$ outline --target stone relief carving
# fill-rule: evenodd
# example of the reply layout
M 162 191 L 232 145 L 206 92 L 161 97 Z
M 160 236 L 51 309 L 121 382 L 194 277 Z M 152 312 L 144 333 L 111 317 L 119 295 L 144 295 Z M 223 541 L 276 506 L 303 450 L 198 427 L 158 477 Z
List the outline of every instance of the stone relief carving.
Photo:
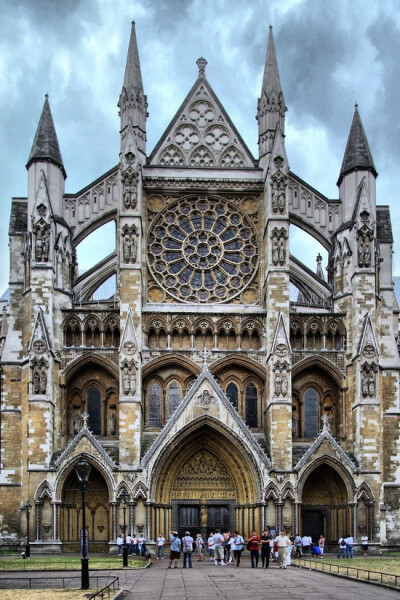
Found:
M 286 263 L 286 240 L 288 236 L 285 228 L 278 229 L 274 228 L 271 234 L 272 244 L 272 263 L 276 266 L 284 266 Z
M 274 393 L 276 397 L 286 397 L 288 393 L 289 382 L 288 381 L 288 371 L 289 367 L 288 363 L 284 362 L 284 363 L 277 362 L 274 368 Z
M 123 259 L 125 263 L 136 263 L 137 257 L 137 233 L 135 225 L 130 227 L 125 226 L 122 231 L 122 241 Z
M 273 179 L 272 184 L 272 209 L 274 213 L 284 213 L 286 208 L 286 194 L 285 190 L 286 186 L 286 179 L 279 171 Z
M 362 368 L 361 375 L 361 388 L 362 396 L 365 398 L 371 397 L 375 397 L 376 393 L 376 369 L 375 365 L 369 365 L 365 364 Z
M 330 432 L 331 430 L 331 420 L 329 415 L 327 414 L 323 414 L 321 418 L 321 419 L 323 426 L 323 431 L 327 431 Z
M 197 401 L 200 406 L 205 409 L 207 409 L 212 405 L 216 403 L 216 400 L 214 396 L 212 396 L 208 390 L 204 390 L 202 394 L 199 395 Z
M 122 365 L 123 372 L 122 376 L 122 380 L 123 394 L 133 396 L 136 394 L 136 371 L 135 360 L 125 361 Z
M 123 174 L 122 178 L 123 192 L 123 196 L 124 206 L 126 210 L 135 209 L 137 205 L 137 183 L 138 175 L 136 171 L 130 166 Z

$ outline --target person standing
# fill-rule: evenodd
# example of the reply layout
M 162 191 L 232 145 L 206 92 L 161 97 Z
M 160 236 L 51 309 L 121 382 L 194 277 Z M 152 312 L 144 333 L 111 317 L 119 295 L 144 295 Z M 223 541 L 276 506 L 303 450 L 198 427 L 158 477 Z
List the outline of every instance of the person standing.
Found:
M 295 549 L 295 554 L 296 558 L 300 558 L 301 557 L 301 553 L 302 539 L 298 532 L 295 537 L 294 543 Z
M 253 531 L 252 534 L 248 540 L 249 547 L 251 560 L 251 567 L 254 568 L 258 568 L 259 556 L 260 537 L 257 535 L 256 531 Z
M 204 542 L 202 538 L 200 533 L 196 533 L 195 544 L 195 552 L 198 557 L 198 561 L 204 560 L 203 550 L 203 546 Z
M 231 533 L 232 532 L 228 531 L 223 533 L 224 543 L 223 542 L 224 552 L 224 559 L 225 563 L 229 563 L 230 552 L 230 548 L 229 541 L 231 537 Z
M 183 568 L 186 568 L 186 563 L 188 562 L 189 569 L 190 568 L 192 568 L 192 561 L 193 543 L 193 539 L 190 535 L 190 531 L 185 531 L 185 535 L 182 539 L 183 562 Z
M 131 539 L 132 539 L 130 535 L 128 534 L 126 537 L 127 554 L 130 555 L 132 554 L 132 546 Z
M 271 548 L 271 539 L 272 539 L 268 532 L 268 530 L 264 530 L 263 534 L 260 539 L 261 543 L 261 555 L 262 563 L 263 567 L 268 568 L 269 568 L 269 563 Z
M 219 561 L 221 565 L 225 565 L 224 558 L 224 538 L 222 534 L 221 533 L 220 529 L 217 529 L 213 537 L 215 549 L 215 558 L 214 562 L 217 567 L 219 563 Z
M 233 547 L 234 551 L 234 558 L 236 562 L 236 566 L 239 567 L 240 563 L 241 555 L 242 549 L 243 551 L 244 540 L 242 536 L 240 535 L 238 531 L 234 531 L 234 543 Z
M 145 554 L 145 539 L 143 535 L 141 533 L 138 538 L 138 544 L 139 554 L 140 556 L 144 556 Z
M 215 548 L 214 541 L 214 533 L 212 532 L 211 531 L 208 540 L 208 547 L 210 555 L 210 559 L 208 560 L 213 561 L 214 559 Z
M 319 558 L 323 558 L 324 551 L 325 539 L 323 535 L 324 534 L 320 534 L 320 537 L 318 541 L 318 545 L 320 549 L 320 553 Z
M 235 564 L 234 551 L 235 544 L 234 541 L 234 537 L 232 534 L 228 542 L 229 552 L 229 559 L 227 564 Z
M 118 536 L 116 541 L 118 549 L 118 555 L 120 555 L 122 554 L 122 550 L 123 540 L 121 537 L 122 536 Z
M 345 558 L 346 546 L 346 542 L 344 536 L 342 536 L 339 540 L 338 542 L 339 546 L 338 555 L 337 553 L 337 558 L 340 559 L 341 555 L 344 559 Z
M 347 535 L 345 539 L 346 545 L 346 558 L 349 559 L 353 559 L 353 538 L 351 535 Z
M 137 554 L 138 548 L 138 539 L 136 535 L 134 533 L 133 536 L 131 538 L 132 554 L 135 556 Z
M 365 556 L 367 556 L 368 550 L 368 537 L 364 532 L 364 534 L 361 538 L 362 547 L 364 555 Z
M 160 532 L 159 535 L 157 539 L 157 560 L 162 559 L 164 559 L 165 555 L 165 551 L 164 549 L 165 543 L 165 539 Z
M 302 551 L 303 555 L 309 554 L 311 547 L 309 539 L 309 536 L 305 535 L 302 538 Z
M 177 563 L 180 557 L 181 545 L 181 540 L 178 536 L 178 532 L 174 531 L 170 531 L 169 535 L 170 537 L 170 559 L 168 568 L 172 568 L 172 563 L 174 563 L 174 568 L 177 568 Z
M 291 543 L 289 537 L 286 535 L 284 530 L 280 530 L 280 535 L 275 538 L 275 542 L 278 548 L 279 564 L 279 568 L 286 569 L 287 555 L 287 550 Z

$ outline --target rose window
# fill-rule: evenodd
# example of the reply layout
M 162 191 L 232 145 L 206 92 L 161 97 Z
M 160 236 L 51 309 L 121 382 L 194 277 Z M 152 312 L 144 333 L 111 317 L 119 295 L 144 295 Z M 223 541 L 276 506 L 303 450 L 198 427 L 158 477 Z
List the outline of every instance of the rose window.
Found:
M 167 292 L 179 300 L 189 302 L 223 302 L 241 293 L 254 277 L 258 264 L 258 250 L 257 235 L 253 224 L 237 206 L 219 199 L 205 198 L 194 199 L 190 198 L 173 202 L 161 211 L 155 219 L 149 231 L 148 246 L 148 255 L 149 265 L 155 279 Z

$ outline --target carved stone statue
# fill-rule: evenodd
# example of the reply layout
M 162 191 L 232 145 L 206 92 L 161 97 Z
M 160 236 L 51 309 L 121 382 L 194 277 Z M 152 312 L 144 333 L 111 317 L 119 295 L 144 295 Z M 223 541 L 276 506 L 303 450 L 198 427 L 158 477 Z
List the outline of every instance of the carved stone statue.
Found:
M 284 240 L 282 240 L 280 241 L 279 250 L 279 262 L 280 266 L 284 266 L 286 257 L 285 243 Z
M 130 378 L 130 392 L 133 397 L 136 393 L 136 377 L 134 373 L 131 373 Z
M 278 265 L 279 259 L 279 244 L 277 239 L 275 237 L 274 239 L 272 249 L 272 261 L 275 266 Z
M 47 376 L 45 371 L 42 371 L 40 375 L 40 392 L 41 394 L 45 394 L 46 392 L 47 380 Z
M 282 396 L 286 397 L 288 390 L 288 381 L 286 373 L 283 373 L 281 379 L 281 390 Z
M 373 372 L 370 372 L 369 376 L 368 377 L 368 394 L 370 397 L 374 397 L 375 395 L 375 376 Z
M 131 258 L 131 252 L 132 246 L 131 237 L 127 234 L 125 234 L 123 241 L 123 252 L 124 262 L 130 262 Z
M 116 419 L 114 411 L 113 413 L 112 411 L 109 417 L 109 434 L 111 435 L 115 435 L 116 431 Z
M 130 390 L 130 383 L 129 372 L 127 367 L 124 368 L 123 381 L 123 386 L 124 392 L 125 394 L 129 394 Z
M 278 370 L 275 374 L 274 382 L 275 396 L 280 396 L 281 394 L 281 378 L 280 373 Z
M 363 371 L 361 378 L 361 384 L 363 398 L 368 396 L 368 379 L 367 375 L 365 371 Z
M 75 413 L 73 419 L 74 434 L 76 434 L 79 432 L 80 428 L 80 423 L 81 419 L 79 414 L 77 413 Z
M 39 374 L 36 370 L 33 375 L 33 390 L 35 394 L 38 394 L 40 390 L 40 379 Z

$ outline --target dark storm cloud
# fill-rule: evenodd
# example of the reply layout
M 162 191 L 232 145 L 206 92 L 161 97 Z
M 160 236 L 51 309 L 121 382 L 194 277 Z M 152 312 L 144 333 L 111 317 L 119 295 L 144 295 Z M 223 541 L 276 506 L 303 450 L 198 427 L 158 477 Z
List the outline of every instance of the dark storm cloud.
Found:
M 397 101 L 399 94 L 400 16 L 397 0 L 367 3 L 363 0 L 254 0 L 248 3 L 238 0 L 5 0 L 1 3 L 0 37 L 0 153 L 2 161 L 1 188 L 0 253 L 7 257 L 7 234 L 10 197 L 27 193 L 26 164 L 46 93 L 50 94 L 50 103 L 67 174 L 66 192 L 75 192 L 118 162 L 119 138 L 118 99 L 123 79 L 131 20 L 135 20 L 145 91 L 148 97 L 150 118 L 146 122 L 149 154 L 198 76 L 195 60 L 202 55 L 208 60 L 207 78 L 251 151 L 257 156 L 257 124 L 255 117 L 264 66 L 269 24 L 273 25 L 280 75 L 287 106 L 286 142 L 289 161 L 293 171 L 328 196 L 337 197 L 336 182 L 352 118 L 354 103 L 359 102 L 361 115 L 378 172 L 378 202 L 391 204 L 394 231 L 400 219 L 400 204 L 394 180 L 400 158 L 400 143 Z M 7 259 L 0 263 L 0 294 L 6 286 Z

